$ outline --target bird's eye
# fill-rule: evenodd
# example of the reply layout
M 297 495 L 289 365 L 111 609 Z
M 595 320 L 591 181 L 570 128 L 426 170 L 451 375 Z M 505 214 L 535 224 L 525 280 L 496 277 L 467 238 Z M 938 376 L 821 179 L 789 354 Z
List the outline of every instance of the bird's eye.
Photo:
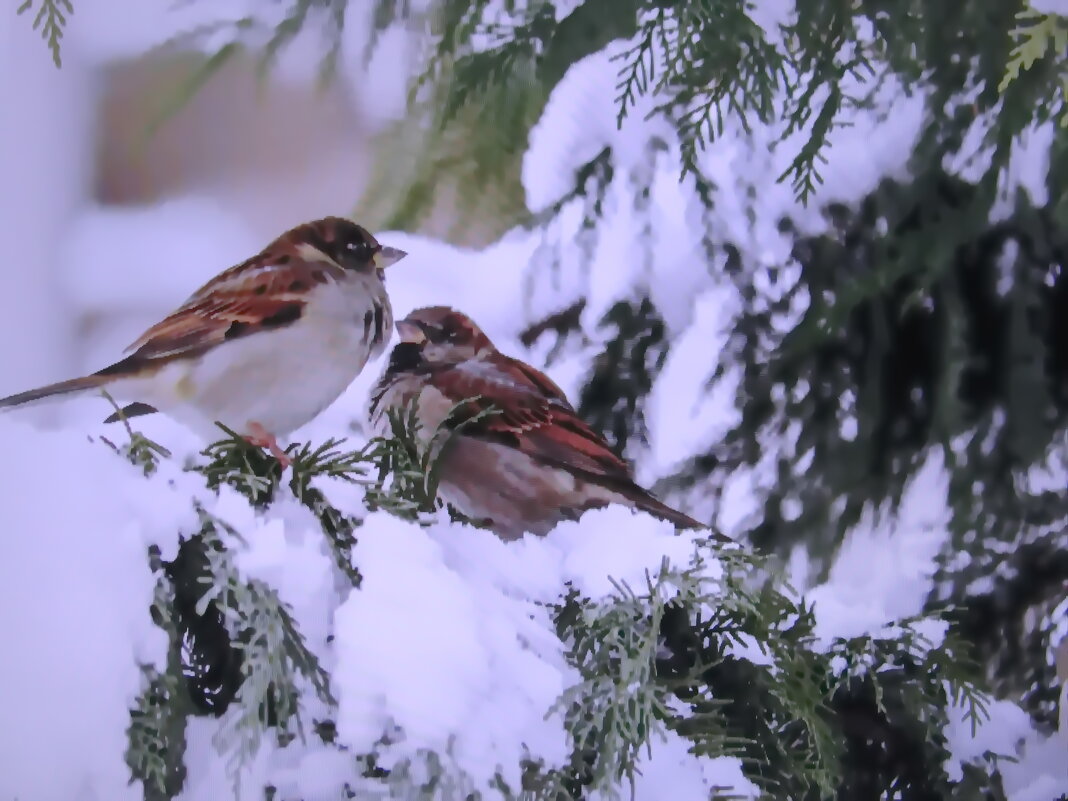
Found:
M 363 262 L 370 261 L 374 254 L 375 250 L 372 245 L 363 240 L 347 242 L 344 249 L 357 260 Z
M 430 341 L 439 344 L 447 342 L 451 339 L 450 333 L 447 329 L 434 325 L 428 325 L 423 328 L 427 333 Z

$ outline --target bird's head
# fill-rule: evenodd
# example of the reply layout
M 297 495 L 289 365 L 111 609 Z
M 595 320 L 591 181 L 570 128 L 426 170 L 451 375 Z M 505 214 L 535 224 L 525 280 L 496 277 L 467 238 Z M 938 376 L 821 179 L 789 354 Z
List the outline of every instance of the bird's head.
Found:
M 397 248 L 382 245 L 371 233 L 361 226 L 347 219 L 336 217 L 328 217 L 298 226 L 283 236 L 302 258 L 311 261 L 329 261 L 346 270 L 376 275 L 383 280 L 385 269 L 403 259 L 408 253 Z
M 438 306 L 418 308 L 396 323 L 402 343 L 418 347 L 424 360 L 429 363 L 458 362 L 494 353 L 496 349 L 488 337 L 469 317 L 449 307 Z

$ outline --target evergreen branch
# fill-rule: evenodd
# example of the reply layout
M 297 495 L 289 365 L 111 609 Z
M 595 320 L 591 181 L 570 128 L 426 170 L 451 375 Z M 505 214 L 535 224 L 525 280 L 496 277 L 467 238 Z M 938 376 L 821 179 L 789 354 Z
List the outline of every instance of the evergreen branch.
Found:
M 838 86 L 832 85 L 828 90 L 828 95 L 815 119 L 810 137 L 787 168 L 776 178 L 781 181 L 789 179 L 796 195 L 802 202 L 807 202 L 818 184 L 823 182 L 816 165 L 818 161 L 826 164 L 826 158 L 821 154 L 842 104 L 843 94 Z
M 392 437 L 375 437 L 369 444 L 370 453 L 378 469 L 377 477 L 365 490 L 365 502 L 370 510 L 382 509 L 403 518 L 414 520 L 437 509 L 436 487 L 431 488 L 428 468 L 435 456 L 421 433 L 422 427 L 418 417 L 416 400 L 400 409 L 390 409 L 386 411 Z
M 316 516 L 329 542 L 336 566 L 355 586 L 359 586 L 362 577 L 352 561 L 352 549 L 356 542 L 355 531 L 362 521 L 343 514 L 329 503 L 323 493 L 311 485 L 315 478 L 322 477 L 333 478 L 356 484 L 368 484 L 367 476 L 381 458 L 373 445 L 351 450 L 342 449 L 345 439 L 331 438 L 319 445 L 291 445 L 286 449 L 291 461 L 288 485 L 294 497 Z M 229 438 L 212 444 L 203 452 L 211 461 L 191 468 L 205 476 L 209 488 L 215 489 L 224 484 L 234 488 L 248 499 L 253 506 L 262 509 L 272 502 L 282 479 L 283 472 L 277 460 L 230 429 L 219 425 Z
M 1037 62 L 1043 61 L 1049 56 L 1050 60 L 1057 64 L 1063 99 L 1062 105 L 1065 109 L 1060 121 L 1061 127 L 1068 127 L 1068 66 L 1064 59 L 1068 49 L 1068 20 L 1056 14 L 1043 14 L 1027 4 L 1017 13 L 1016 18 L 1020 24 L 1010 34 L 1016 43 L 1011 52 L 998 88 L 998 93 L 1003 95 L 1020 77 L 1022 73 L 1032 69 Z
M 949 724 L 948 707 L 951 701 L 972 725 L 974 736 L 978 726 L 987 720 L 989 697 L 977 687 L 975 666 L 967 656 L 962 642 L 949 635 L 939 645 L 932 642 L 916 627 L 923 622 L 919 617 L 899 621 L 875 635 L 836 641 L 831 648 L 831 666 L 837 666 L 829 694 L 849 734 L 858 741 L 877 743 L 880 750 L 889 754 L 916 747 L 929 752 L 939 763 L 945 758 L 945 729 Z M 864 722 L 855 714 L 859 698 L 872 707 Z M 926 709 L 926 714 L 909 718 L 913 709 Z
M 685 608 L 715 610 L 706 622 L 696 622 L 699 642 L 707 638 L 710 647 L 699 651 L 694 665 L 673 683 L 692 688 L 695 680 L 706 683 L 713 698 L 722 696 L 721 683 L 739 697 L 729 714 L 733 716 L 750 714 L 740 698 L 745 697 L 761 708 L 761 720 L 731 721 L 728 730 L 746 751 L 743 759 L 754 782 L 777 794 L 795 795 L 816 788 L 821 798 L 831 796 L 842 774 L 841 755 L 826 694 L 827 663 L 814 651 L 812 611 L 771 587 L 754 584 L 754 574 L 767 570 L 761 559 L 742 551 L 714 551 L 711 539 L 698 550 L 690 567 L 679 574 L 680 586 L 687 587 Z M 756 665 L 748 661 L 727 658 L 725 644 L 747 648 L 755 641 L 770 658 L 770 665 Z M 707 553 L 715 553 L 724 570 L 721 583 L 710 586 L 704 576 Z M 708 715 L 709 704 L 699 695 L 694 712 Z M 680 727 L 680 732 L 702 743 L 703 732 Z M 740 688 L 745 683 L 759 689 L 744 694 Z
M 34 31 L 39 30 L 42 38 L 47 44 L 51 52 L 54 64 L 57 68 L 61 68 L 61 42 L 65 29 L 74 10 L 71 0 L 40 0 L 40 4 L 34 15 L 32 26 Z M 33 10 L 36 0 L 25 0 L 18 8 L 16 13 L 20 15 Z
M 635 30 L 635 0 L 587 0 L 557 22 L 550 2 L 533 3 L 519 11 L 510 5 L 490 22 L 487 0 L 471 3 L 439 2 L 428 65 L 414 82 L 410 94 L 410 115 L 381 138 L 386 158 L 376 161 L 376 174 L 359 205 L 360 215 L 380 220 L 384 227 L 435 227 L 437 209 L 448 208 L 449 229 L 434 231 L 452 242 L 473 245 L 491 241 L 511 227 L 529 221 L 519 175 L 528 134 L 541 115 L 549 94 L 572 65 L 615 39 L 628 37 Z M 394 208 L 383 215 L 383 202 Z
M 491 0 L 476 0 L 469 2 L 462 0 L 441 0 L 437 5 L 433 20 L 434 40 L 424 69 L 413 82 L 409 92 L 409 103 L 414 104 L 422 93 L 433 87 L 441 86 L 455 59 L 466 50 L 479 25 L 482 15 Z
M 442 101 L 451 89 L 447 82 L 434 88 L 433 97 L 418 102 L 403 119 L 396 120 L 378 135 L 374 144 L 376 156 L 372 175 L 354 210 L 354 215 L 375 228 L 420 230 L 453 243 L 470 247 L 485 246 L 528 217 L 520 177 L 524 143 L 545 102 L 537 86 L 527 81 L 509 83 L 508 90 L 494 86 L 482 103 L 464 105 L 450 124 L 443 129 L 438 119 Z M 469 155 L 477 150 L 477 160 Z
M 619 79 L 616 86 L 617 94 L 616 101 L 619 107 L 616 120 L 618 129 L 622 127 L 623 121 L 640 96 L 648 92 L 650 84 L 656 78 L 656 63 L 654 51 L 654 35 L 658 27 L 664 24 L 663 11 L 654 18 L 643 22 L 637 36 L 638 42 L 627 50 L 614 56 L 612 60 L 624 64 L 619 69 Z
M 123 410 L 106 390 L 101 390 L 101 394 L 114 407 L 117 418 L 122 424 L 128 436 L 128 441 L 126 445 L 120 447 L 106 437 L 100 436 L 101 441 L 116 453 L 142 468 L 146 476 L 150 475 L 157 469 L 159 458 L 169 458 L 173 455 L 168 449 L 133 429 Z
M 847 749 L 871 740 L 891 753 L 909 746 L 915 729 L 920 747 L 940 764 L 944 757 L 945 707 L 952 698 L 974 722 L 982 720 L 986 699 L 967 676 L 960 644 L 948 637 L 937 647 L 923 636 L 918 619 L 901 621 L 874 636 L 834 641 L 825 655 L 813 647 L 811 611 L 754 579 L 766 566 L 752 554 L 700 538 L 687 565 L 661 564 L 639 590 L 615 581 L 610 596 L 596 603 L 570 590 L 553 615 L 570 664 L 579 672 L 581 682 L 565 690 L 549 712 L 562 714 L 573 752 L 563 767 L 525 764 L 522 797 L 552 801 L 583 798 L 590 789 L 612 795 L 634 778 L 638 759 L 669 729 L 691 741 L 693 752 L 710 757 L 737 757 L 749 779 L 779 797 L 829 797 L 839 789 L 843 755 L 839 728 L 847 733 Z M 216 607 L 239 652 L 239 690 L 215 742 L 235 766 L 251 758 L 269 732 L 283 746 L 306 733 L 300 716 L 305 682 L 327 707 L 335 705 L 328 675 L 305 643 L 291 612 L 267 584 L 239 576 L 223 535 L 241 541 L 233 527 L 199 509 L 203 526 L 197 536 L 205 570 L 191 580 L 199 585 L 194 612 L 203 616 Z M 159 583 L 152 616 L 171 633 L 172 654 L 166 674 L 145 668 L 146 688 L 131 714 L 127 760 L 151 798 L 170 798 L 181 789 L 184 716 L 190 714 L 178 673 L 175 603 L 166 583 Z M 363 451 L 345 451 L 340 440 L 294 449 L 294 494 L 308 504 L 315 474 L 361 483 L 363 464 L 376 449 L 407 460 L 405 470 L 420 474 L 417 495 L 433 497 L 436 487 L 433 474 L 451 432 L 493 413 L 467 400 L 457 403 L 443 426 L 433 433 L 419 430 L 414 404 L 390 416 L 393 437 L 376 440 Z M 421 752 L 383 771 L 375 767 L 375 754 L 368 755 L 363 775 L 394 795 L 418 788 L 431 797 L 450 788 L 468 795 L 478 789 L 445 753 Z M 731 651 L 757 642 L 771 659 L 752 661 Z M 516 796 L 499 775 L 494 786 L 507 797 Z M 213 446 L 220 452 L 240 446 L 236 441 Z M 330 742 L 320 720 L 315 731 Z M 409 508 L 426 499 L 407 498 Z
M 227 721 L 217 735 L 217 745 L 229 755 L 232 769 L 245 764 L 258 750 L 265 730 L 273 729 L 282 746 L 296 737 L 305 737 L 300 717 L 301 691 L 297 683 L 298 675 L 307 681 L 324 705 L 335 706 L 336 702 L 330 690 L 328 674 L 305 644 L 290 611 L 273 589 L 258 579 L 246 580 L 241 577 L 219 534 L 220 529 L 233 537 L 239 537 L 235 529 L 199 508 L 202 523 L 201 534 L 209 577 L 204 592 L 197 604 L 197 612 L 203 615 L 210 604 L 217 604 L 241 654 L 241 676 L 236 713 L 232 707 Z
M 656 93 L 666 97 L 653 112 L 665 115 L 675 123 L 681 149 L 682 175 L 702 172 L 697 162 L 699 153 L 724 131 L 726 114 L 737 120 L 746 132 L 750 131 L 750 113 L 765 123 L 770 120 L 775 107 L 775 93 L 786 83 L 784 55 L 768 43 L 760 26 L 753 22 L 742 5 L 723 4 L 701 0 L 675 6 L 658 27 L 662 63 L 661 76 L 654 88 Z
M 311 485 L 313 479 L 320 476 L 336 478 L 352 483 L 358 483 L 374 465 L 374 460 L 369 451 L 369 446 L 353 451 L 341 451 L 340 446 L 345 441 L 333 439 L 314 449 L 308 443 L 294 453 L 289 486 L 295 498 L 311 510 L 318 520 L 330 544 L 337 568 L 350 579 L 354 587 L 359 587 L 362 577 L 352 560 L 352 550 L 356 543 L 355 531 L 362 521 L 343 514 L 329 503 L 322 492 Z
M 306 488 L 311 479 L 320 476 L 333 477 L 352 482 L 356 481 L 356 476 L 362 476 L 369 461 L 365 448 L 344 451 L 341 447 L 347 440 L 331 437 L 321 444 L 314 447 L 309 443 L 296 447 L 292 446 L 286 450 L 291 459 L 292 481 Z
M 946 692 L 955 706 L 963 711 L 964 720 L 970 724 L 972 737 L 977 736 L 979 727 L 991 720 L 990 711 L 991 695 L 979 686 L 983 671 L 970 654 L 970 645 L 954 631 L 948 631 L 940 648 L 929 650 L 927 657 L 933 675 L 943 675 Z
M 614 594 L 597 605 L 571 591 L 556 611 L 557 629 L 568 642 L 568 660 L 579 672 L 583 681 L 565 690 L 549 713 L 562 713 L 574 750 L 571 768 L 584 774 L 582 783 L 597 791 L 607 790 L 623 780 L 633 781 L 640 752 L 649 747 L 656 731 L 663 732 L 662 719 L 669 714 L 664 691 L 654 680 L 659 625 L 664 607 L 657 585 L 667 573 L 667 564 L 663 564 L 655 581 L 648 575 L 646 592 L 639 596 L 629 586 L 613 581 Z M 593 754 L 593 765 L 586 764 Z
M 130 721 L 127 731 L 128 742 L 125 757 L 133 779 L 141 781 L 144 788 L 144 796 L 147 801 L 161 801 L 174 798 L 181 790 L 185 777 L 185 745 L 184 730 L 185 718 L 177 713 L 181 706 L 179 696 L 182 691 L 178 678 L 169 672 L 161 674 L 151 666 L 141 665 L 144 688 L 130 711 Z
M 149 564 L 157 578 L 151 610 L 153 621 L 166 633 L 168 641 L 167 662 L 163 673 L 150 665 L 141 665 L 143 689 L 130 712 L 125 759 L 134 780 L 140 780 L 143 784 L 146 801 L 163 801 L 174 798 L 181 792 L 186 776 L 185 756 L 186 742 L 186 722 L 193 710 L 184 684 L 180 634 L 176 625 L 174 585 L 167 579 L 157 546 L 152 546 L 148 551 Z
M 192 470 L 203 475 L 209 489 L 217 489 L 224 484 L 229 485 L 248 499 L 255 508 L 265 508 L 273 499 L 280 482 L 283 470 L 278 460 L 234 431 L 219 423 L 215 423 L 228 437 L 211 444 L 200 453 L 210 460 L 205 464 L 193 466 Z
M 292 43 L 305 27 L 310 14 L 314 10 L 327 12 L 327 18 L 336 21 L 338 13 L 343 24 L 345 12 L 344 7 L 347 0 L 293 0 L 285 12 L 283 19 L 275 26 L 265 44 L 260 48 L 257 63 L 257 75 L 261 82 L 267 77 L 275 66 L 282 51 Z M 333 42 L 328 49 L 320 65 L 320 75 L 328 71 L 331 58 L 331 52 L 335 46 L 340 47 L 341 30 L 328 29 L 327 35 Z
M 668 727 L 692 741 L 695 752 L 712 757 L 740 755 L 752 780 L 766 787 L 789 781 L 791 787 L 819 787 L 825 794 L 833 791 L 838 770 L 835 743 L 825 699 L 825 665 L 806 648 L 812 627 L 783 596 L 766 590 L 755 596 L 741 586 L 750 580 L 742 577 L 759 563 L 750 555 L 723 549 L 711 540 L 699 540 L 689 565 L 662 567 L 640 595 L 619 584 L 611 597 L 595 605 L 571 591 L 555 614 L 558 630 L 568 644 L 569 660 L 586 679 L 563 694 L 555 709 L 562 712 L 575 752 L 569 772 L 556 779 L 557 784 L 577 781 L 584 786 L 605 787 L 630 776 L 638 753 L 634 738 L 644 747 Z M 743 634 L 765 644 L 776 658 L 771 668 L 750 664 L 748 684 L 756 678 L 767 693 L 757 707 L 739 705 L 741 689 L 725 671 L 724 655 L 704 646 Z M 713 618 L 692 631 L 686 610 L 714 609 Z M 692 709 L 687 715 L 668 704 L 671 693 Z M 798 623 L 786 627 L 790 609 Z
M 460 400 L 449 409 L 442 422 L 434 432 L 425 432 L 418 417 L 418 399 L 413 399 L 399 409 L 388 409 L 386 413 L 392 437 L 375 437 L 369 444 L 370 456 L 378 466 L 378 478 L 367 483 L 365 501 L 370 509 L 382 508 L 402 518 L 416 520 L 437 510 L 439 506 L 437 492 L 441 474 L 442 459 L 451 440 L 465 428 L 500 411 L 491 406 L 471 413 L 471 404 L 477 397 Z M 454 518 L 465 519 L 457 511 L 451 510 Z
M 579 396 L 578 409 L 580 415 L 605 437 L 621 453 L 637 444 L 643 446 L 647 443 L 648 431 L 645 416 L 649 393 L 670 352 L 666 324 L 660 311 L 648 297 L 644 296 L 615 303 L 598 322 L 599 328 L 606 329 L 608 341 L 600 358 L 596 360 Z
M 1021 72 L 1031 69 L 1036 62 L 1045 58 L 1048 52 L 1056 56 L 1063 56 L 1068 50 L 1068 23 L 1056 14 L 1043 14 L 1027 4 L 1017 15 L 1017 20 L 1022 24 L 1012 31 L 1011 35 L 1017 42 L 1012 51 L 1002 79 L 998 87 L 999 94 L 1003 92 L 1020 76 Z
M 344 32 L 347 14 L 348 3 L 339 1 L 330 4 L 328 11 L 329 25 L 325 26 L 326 30 L 325 37 L 328 41 L 327 49 L 320 62 L 318 70 L 318 85 L 321 90 L 325 89 L 332 85 L 337 76 L 337 69 L 344 42 Z M 373 33 L 368 38 L 368 47 L 373 55 L 374 44 L 377 38 L 380 4 L 376 7 L 375 22 L 372 26 Z
M 682 173 L 697 173 L 700 153 L 721 133 L 730 117 L 748 132 L 753 117 L 766 122 L 776 116 L 788 120 L 787 132 L 812 118 L 816 123 L 780 180 L 790 179 L 796 195 L 806 202 L 820 179 L 819 170 L 828 134 L 858 101 L 842 95 L 841 78 L 864 71 L 888 76 L 892 70 L 912 83 L 947 70 L 922 26 L 910 18 L 931 13 L 914 3 L 902 2 L 901 23 L 890 27 L 883 12 L 867 3 L 840 5 L 799 2 L 796 22 L 781 27 L 779 41 L 770 42 L 742 0 L 665 3 L 658 0 L 583 0 L 557 21 L 555 3 L 546 0 L 526 5 L 441 0 L 430 11 L 432 33 L 426 68 L 412 86 L 411 99 L 435 97 L 430 119 L 443 133 L 416 143 L 421 153 L 445 141 L 444 126 L 454 124 L 461 111 L 474 105 L 473 125 L 480 131 L 509 108 L 509 135 L 469 145 L 480 150 L 479 165 L 493 164 L 484 171 L 491 179 L 506 172 L 514 178 L 519 159 L 512 157 L 543 108 L 545 98 L 573 64 L 617 39 L 632 39 L 632 47 L 620 57 L 618 125 L 642 94 L 657 100 L 655 111 L 673 121 L 681 147 Z M 264 73 L 319 12 L 328 22 L 320 76 L 326 82 L 336 73 L 347 0 L 288 0 L 280 23 L 270 25 L 258 64 Z M 1066 29 L 1058 19 L 1025 9 L 1019 18 L 1028 24 L 1017 28 L 1018 43 L 1001 76 L 1003 90 L 1040 59 L 1062 52 Z M 414 225 L 442 196 L 425 163 L 410 173 L 397 208 L 385 217 Z M 246 42 L 249 28 L 265 29 L 248 17 L 236 24 L 232 41 L 218 50 L 179 94 L 177 107 Z M 418 15 L 406 0 L 375 0 L 368 54 L 380 29 Z M 997 126 L 999 143 L 993 170 L 1000 169 L 1007 155 L 1004 139 L 1020 129 L 1019 120 Z M 461 155 L 434 163 L 434 172 L 454 174 L 470 160 Z M 1040 119 L 1049 104 L 1020 101 Z M 1057 72 L 1056 93 L 1068 84 L 1068 71 Z M 397 184 L 396 173 L 387 168 L 384 180 Z M 528 106 L 523 114 L 514 114 L 517 105 Z M 903 27 L 906 36 L 892 35 Z M 411 163 L 410 153 L 398 156 Z
M 209 488 L 214 489 L 226 482 L 238 489 L 255 505 L 266 504 L 277 487 L 282 473 L 280 464 L 276 458 L 224 425 L 216 423 L 228 438 L 213 443 L 200 453 L 211 459 L 207 465 L 193 468 L 207 477 Z M 291 461 L 291 473 L 290 484 L 296 496 L 307 490 L 312 479 L 321 476 L 337 478 L 357 484 L 373 462 L 367 447 L 350 450 L 341 449 L 346 439 L 330 438 L 318 446 L 291 444 L 285 450 Z
M 826 159 L 821 155 L 827 144 L 829 134 L 837 124 L 846 99 L 841 83 L 847 75 L 857 75 L 861 70 L 872 73 L 873 69 L 862 45 L 856 41 L 853 17 L 832 6 L 817 10 L 803 6 L 796 22 L 784 30 L 788 56 L 792 70 L 800 77 L 792 82 L 784 78 L 786 101 L 783 113 L 787 123 L 777 141 L 782 142 L 812 120 L 812 128 L 806 141 L 790 164 L 776 180 L 782 181 L 791 177 L 795 196 L 806 203 L 818 183 L 823 183 L 815 164 Z M 839 55 L 851 47 L 854 53 L 851 59 L 840 64 Z M 813 121 L 814 107 L 820 94 L 826 95 Z
M 382 33 L 395 24 L 400 23 L 413 16 L 411 0 L 374 0 L 375 4 L 372 14 L 372 24 L 364 50 L 363 59 L 365 64 L 370 63 L 379 42 Z
M 602 216 L 608 191 L 615 173 L 611 148 L 605 147 L 594 157 L 577 168 L 574 175 L 573 189 L 559 198 L 544 210 L 533 216 L 531 224 L 546 227 L 568 206 L 576 200 L 583 200 L 585 205 L 581 227 L 585 231 L 596 230 L 598 222 Z
M 484 100 L 489 90 L 531 74 L 536 64 L 536 43 L 529 34 L 520 36 L 515 31 L 512 37 L 498 47 L 472 53 L 459 58 L 453 66 L 447 91 L 440 112 L 438 123 L 443 129 L 454 121 L 461 110 L 470 104 Z
M 638 29 L 638 14 L 645 0 L 584 0 L 554 25 L 551 36 L 543 36 L 543 41 L 547 39 L 538 75 L 547 94 L 558 84 L 573 65 L 608 46 L 612 41 L 632 39 Z

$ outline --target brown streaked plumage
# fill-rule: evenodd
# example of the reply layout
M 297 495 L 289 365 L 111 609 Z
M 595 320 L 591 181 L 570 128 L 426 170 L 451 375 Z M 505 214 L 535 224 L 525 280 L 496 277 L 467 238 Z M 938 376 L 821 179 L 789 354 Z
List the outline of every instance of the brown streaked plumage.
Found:
M 528 364 L 500 353 L 476 324 L 460 312 L 443 306 L 418 309 L 396 324 L 402 338 L 372 396 L 369 415 L 378 430 L 383 431 L 387 408 L 398 408 L 418 397 L 418 411 L 424 436 L 431 436 L 457 403 L 464 402 L 449 421 L 455 432 L 442 454 L 440 490 L 443 498 L 469 517 L 485 523 L 505 539 L 515 539 L 527 532 L 544 535 L 561 520 L 575 519 L 588 509 L 619 503 L 641 510 L 685 528 L 705 528 L 700 522 L 665 505 L 635 483 L 630 468 L 589 425 L 579 417 L 560 388 L 543 373 Z
M 286 460 L 275 439 L 306 423 L 341 394 L 370 357 L 382 352 L 389 338 L 393 315 L 383 281 L 383 269 L 407 255 L 402 251 L 381 246 L 370 232 L 346 219 L 330 217 L 297 226 L 283 234 L 252 258 L 222 272 L 195 291 L 178 309 L 147 330 L 127 350 L 130 355 L 95 373 L 0 399 L 0 410 L 57 397 L 106 388 L 115 396 L 137 399 L 122 411 L 129 417 L 161 410 L 210 439 L 219 436 L 214 422 L 222 422 Z

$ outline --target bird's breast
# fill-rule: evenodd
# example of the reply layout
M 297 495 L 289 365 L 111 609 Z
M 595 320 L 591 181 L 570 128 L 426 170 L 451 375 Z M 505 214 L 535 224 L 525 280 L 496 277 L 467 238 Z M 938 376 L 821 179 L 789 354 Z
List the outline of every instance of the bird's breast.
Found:
M 406 373 L 385 377 L 372 394 L 369 415 L 375 432 L 381 436 L 389 436 L 391 432 L 389 417 L 390 412 L 407 414 L 409 409 L 415 407 L 415 417 L 419 425 L 418 437 L 426 443 L 433 437 L 452 410 L 454 404 L 435 388 L 424 381 L 423 377 Z
M 392 308 L 384 286 L 377 278 L 354 273 L 351 277 L 339 282 L 320 287 L 309 297 L 304 316 L 315 328 L 336 332 L 340 347 L 348 347 L 354 355 L 363 353 L 363 361 L 381 354 L 389 340 L 393 321 Z

